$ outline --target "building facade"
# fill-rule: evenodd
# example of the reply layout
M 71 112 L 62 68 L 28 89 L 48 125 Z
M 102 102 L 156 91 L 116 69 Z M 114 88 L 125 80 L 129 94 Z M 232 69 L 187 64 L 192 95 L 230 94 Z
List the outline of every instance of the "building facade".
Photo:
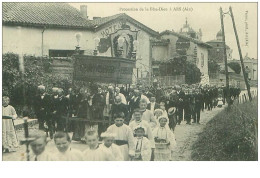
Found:
M 201 41 L 202 33 L 200 29 L 199 32 L 195 32 L 189 25 L 186 19 L 186 23 L 183 26 L 179 33 L 172 31 L 167 30 L 159 34 L 161 39 L 152 41 L 152 53 L 153 69 L 153 73 L 158 74 L 159 66 L 160 62 L 166 61 L 170 59 L 176 58 L 180 58 L 185 59 L 190 62 L 195 64 L 199 68 L 202 75 L 202 80 L 208 84 L 209 79 L 208 74 L 208 51 L 211 47 L 210 45 Z
M 218 63 L 224 63 L 224 43 L 222 39 L 222 31 L 219 31 L 216 36 L 216 39 L 206 42 L 208 44 L 212 46 L 212 48 L 210 48 L 208 53 L 209 57 L 209 61 L 214 61 Z M 230 47 L 226 45 L 226 50 L 227 60 L 232 60 L 232 49 L 230 49 Z
M 149 76 L 151 72 L 151 39 L 156 37 L 160 34 L 125 14 L 118 14 L 104 18 L 96 17 L 91 20 L 88 17 L 86 6 L 81 6 L 80 11 L 66 3 L 3 3 L 3 53 L 11 52 L 23 55 L 29 55 L 65 58 L 73 55 L 76 47 L 80 50 L 80 54 L 123 58 L 136 60 L 136 69 L 134 69 L 133 82 L 139 77 L 144 76 Z

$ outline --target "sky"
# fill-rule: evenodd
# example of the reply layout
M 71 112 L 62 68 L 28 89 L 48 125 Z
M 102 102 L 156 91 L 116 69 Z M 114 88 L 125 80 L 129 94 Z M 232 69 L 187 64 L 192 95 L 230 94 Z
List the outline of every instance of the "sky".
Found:
M 120 13 L 125 13 L 140 22 L 156 31 L 161 32 L 165 30 L 173 30 L 177 33 L 185 22 L 186 17 L 189 24 L 195 31 L 202 30 L 202 41 L 207 42 L 207 41 L 216 39 L 216 34 L 221 29 L 220 14 L 219 9 L 221 6 L 224 12 L 228 12 L 230 5 L 232 8 L 238 34 L 243 57 L 248 53 L 248 57 L 257 59 L 257 18 L 257 3 L 68 3 L 71 5 L 79 9 L 80 9 L 80 5 L 87 5 L 89 19 L 96 17 L 104 17 L 114 15 Z M 224 19 L 226 43 L 233 51 L 232 55 L 234 59 L 239 59 L 238 49 L 230 15 L 226 14 Z M 155 11 L 160 8 L 162 11 Z M 248 42 L 245 42 L 247 38 Z

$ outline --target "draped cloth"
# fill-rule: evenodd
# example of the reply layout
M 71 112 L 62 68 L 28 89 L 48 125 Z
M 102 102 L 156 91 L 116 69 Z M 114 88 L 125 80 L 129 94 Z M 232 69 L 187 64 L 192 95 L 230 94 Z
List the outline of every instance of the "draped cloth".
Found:
M 4 149 L 8 149 L 10 151 L 15 151 L 15 147 L 16 149 L 18 146 L 18 141 L 14 126 L 13 119 L 2 119 L 2 144 Z M 15 109 L 11 106 L 9 105 L 5 107 L 2 107 L 2 116 L 8 116 L 14 118 L 18 117 L 17 116 Z

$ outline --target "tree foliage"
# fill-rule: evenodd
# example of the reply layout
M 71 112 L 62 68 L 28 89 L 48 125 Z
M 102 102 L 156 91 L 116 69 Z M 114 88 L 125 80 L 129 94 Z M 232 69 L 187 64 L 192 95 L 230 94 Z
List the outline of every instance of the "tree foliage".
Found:
M 187 63 L 186 66 L 185 81 L 188 84 L 192 84 L 199 83 L 201 80 L 201 74 L 200 70 L 195 64 L 191 63 Z
M 2 69 L 3 81 L 2 85 L 3 89 L 3 95 L 10 96 L 11 104 L 17 108 L 19 114 L 19 109 L 21 109 L 21 106 L 25 104 L 27 106 L 32 109 L 33 103 L 33 98 L 35 95 L 37 90 L 37 86 L 42 85 L 46 86 L 47 90 L 50 90 L 53 86 L 64 88 L 66 88 L 71 85 L 72 81 L 72 76 L 68 77 L 61 75 L 53 74 L 51 68 L 52 61 L 48 58 L 37 57 L 33 56 L 24 56 L 24 81 L 21 74 L 19 67 L 19 58 L 17 54 L 11 53 L 7 53 L 2 55 L 3 62 Z M 25 97 L 23 94 L 23 87 L 25 90 Z M 26 99 L 24 104 L 24 97 Z
M 185 75 L 185 82 L 188 84 L 192 84 L 200 82 L 201 78 L 201 73 L 198 67 L 194 64 L 185 60 L 182 58 L 175 58 L 168 61 L 161 63 L 159 67 L 160 75 L 163 76 L 170 76 L 181 75 Z
M 236 74 L 240 74 L 241 72 L 241 68 L 240 63 L 236 62 L 231 62 L 227 64 L 229 65 L 228 66 L 235 71 Z

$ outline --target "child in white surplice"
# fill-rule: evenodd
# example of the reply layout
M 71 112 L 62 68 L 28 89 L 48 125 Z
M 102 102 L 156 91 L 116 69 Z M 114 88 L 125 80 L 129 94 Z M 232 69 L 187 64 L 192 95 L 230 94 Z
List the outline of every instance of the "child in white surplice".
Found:
M 117 145 L 112 142 L 114 142 L 115 134 L 107 132 L 105 132 L 101 134 L 101 138 L 103 138 L 103 143 L 99 146 L 105 149 L 109 149 L 107 150 L 111 151 L 115 158 L 115 161 L 123 161 L 123 156 L 121 152 L 121 151 Z
M 98 137 L 98 133 L 95 131 L 91 131 L 93 130 L 89 131 L 88 131 L 85 136 L 86 142 L 88 146 L 88 147 L 83 153 L 83 160 L 86 161 L 114 161 L 115 159 L 115 158 L 111 151 L 110 151 L 99 146 L 98 142 L 99 138 Z
M 171 156 L 173 151 L 176 144 L 175 137 L 174 133 L 167 127 L 166 128 L 166 124 L 168 120 L 165 116 L 161 116 L 158 118 L 159 122 L 159 126 L 153 130 L 153 134 L 155 141 L 155 156 L 154 160 L 157 161 L 167 161 L 171 160 Z
M 132 159 L 135 161 L 150 161 L 151 159 L 151 152 L 152 152 L 151 148 L 151 144 L 149 140 L 145 137 L 144 136 L 145 132 L 145 128 L 141 126 L 137 126 L 134 130 L 135 136 L 134 140 L 135 146 L 135 157 Z
M 109 132 L 115 134 L 115 139 L 114 143 L 118 146 L 123 156 L 124 160 L 124 161 L 128 161 L 132 159 L 134 157 L 135 151 L 135 147 L 133 139 L 134 139 L 133 133 L 130 127 L 124 124 L 124 120 L 125 118 L 124 113 L 120 112 L 122 113 L 117 113 L 113 116 L 114 118 L 115 124 L 111 125 L 107 130 Z

